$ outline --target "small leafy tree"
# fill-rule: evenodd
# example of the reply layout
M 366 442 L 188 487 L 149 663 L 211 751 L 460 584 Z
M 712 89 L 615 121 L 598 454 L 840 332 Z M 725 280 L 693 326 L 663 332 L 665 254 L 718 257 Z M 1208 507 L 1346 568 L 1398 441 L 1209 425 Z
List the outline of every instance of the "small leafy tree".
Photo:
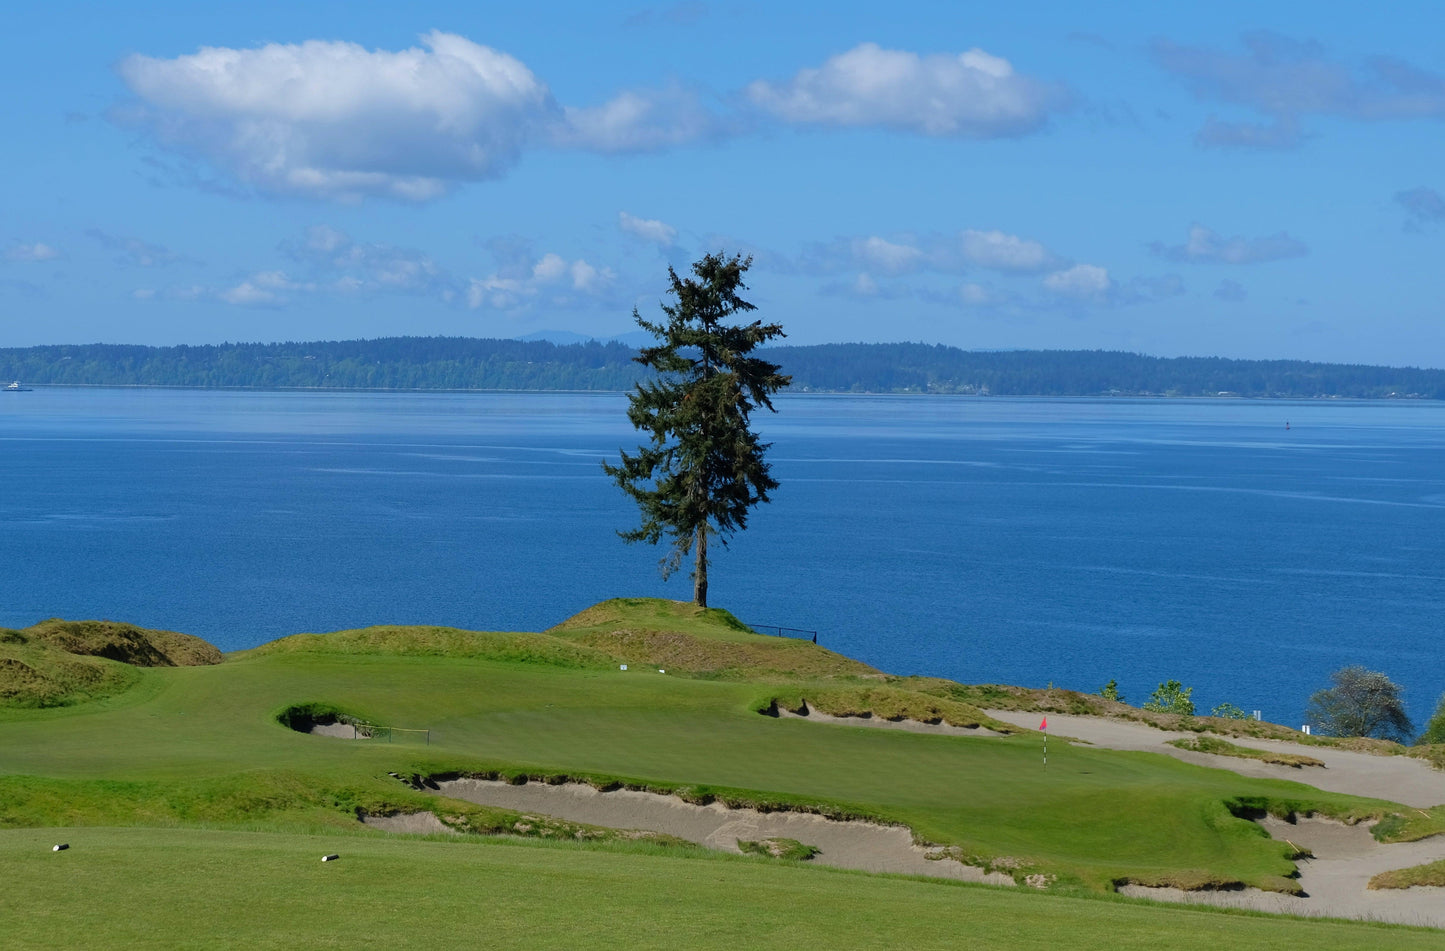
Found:
M 1184 688 L 1178 680 L 1170 680 L 1160 684 L 1143 706 L 1148 711 L 1178 714 L 1191 717 L 1196 711 L 1191 698 L 1193 688 Z
M 1210 715 L 1214 717 L 1227 719 L 1244 720 L 1252 719 L 1251 715 L 1242 709 L 1231 703 L 1225 702 L 1213 708 Z
M 1099 694 L 1104 699 L 1122 703 L 1125 702 L 1124 696 L 1119 690 L 1115 679 L 1111 678 L 1109 682 L 1100 689 Z
M 1311 696 L 1306 716 L 1325 735 L 1340 737 L 1373 737 L 1408 742 L 1414 728 L 1404 708 L 1402 697 L 1403 689 L 1383 673 L 1355 665 L 1336 670 L 1330 677 L 1335 686 L 1317 692 Z
M 1416 742 L 1420 745 L 1437 744 L 1445 744 L 1445 696 L 1442 696 L 1423 733 Z
M 738 295 L 752 258 L 708 254 L 691 266 L 695 278 L 683 279 L 669 266 L 671 304 L 661 305 L 666 321 L 652 324 L 633 311 L 636 323 L 659 339 L 656 346 L 642 347 L 636 361 L 658 372 L 655 378 L 638 383 L 629 401 L 628 418 L 651 439 L 633 455 L 622 450 L 620 465 L 603 464 L 604 471 L 640 506 L 642 521 L 637 529 L 618 533 L 625 541 L 655 544 L 666 534 L 673 545 L 660 564 L 664 579 L 694 552 L 694 603 L 707 607 L 709 537 L 716 534 L 725 545 L 729 534 L 746 527 L 748 511 L 778 487 L 764 458 L 767 447 L 750 427 L 750 414 L 760 406 L 772 411 L 771 395 L 792 382 L 777 365 L 748 354 L 770 339 L 784 335 L 780 324 L 726 322 L 735 314 L 756 309 Z

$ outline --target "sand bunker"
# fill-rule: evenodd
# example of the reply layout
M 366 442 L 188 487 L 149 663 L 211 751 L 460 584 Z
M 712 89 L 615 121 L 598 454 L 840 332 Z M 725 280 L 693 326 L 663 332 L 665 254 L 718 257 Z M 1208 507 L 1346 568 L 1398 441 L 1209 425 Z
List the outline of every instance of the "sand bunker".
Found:
M 433 834 L 437 833 L 454 834 L 461 834 L 444 824 L 437 816 L 429 812 L 378 816 L 366 815 L 360 819 L 366 826 L 388 832 L 412 834 Z
M 1324 790 L 1388 800 L 1422 808 L 1445 803 L 1445 771 L 1436 770 L 1423 760 L 1405 756 L 1384 756 L 1249 737 L 1228 737 L 1228 741 L 1238 746 L 1283 753 L 1302 753 L 1325 762 L 1326 769 L 1303 769 L 1242 758 L 1184 750 L 1168 745 L 1168 740 L 1198 736 L 1191 732 L 1165 731 L 1143 724 L 1105 718 L 1049 714 L 1050 733 L 1060 736 L 1077 738 L 1103 748 L 1157 752 L 1198 765 L 1226 769 L 1244 776 L 1292 780 Z M 1037 712 L 983 711 L 990 717 L 1032 729 L 1037 727 L 1040 716 Z
M 858 716 L 834 716 L 810 708 L 805 704 L 801 714 L 779 708 L 777 714 L 779 718 L 801 719 L 813 722 L 839 725 L 880 728 L 922 733 L 964 736 L 986 736 L 997 737 L 1006 735 L 983 727 L 963 727 L 942 723 L 929 723 L 908 719 L 893 720 L 875 717 L 870 714 Z
M 439 783 L 441 795 L 490 806 L 548 815 L 566 820 L 617 829 L 642 829 L 670 835 L 723 851 L 738 852 L 737 840 L 755 841 L 773 837 L 794 839 L 819 849 L 814 863 L 858 870 L 910 874 L 996 884 L 1014 884 L 1010 877 L 972 867 L 943 856 L 942 851 L 914 845 L 908 828 L 856 821 L 840 821 L 805 813 L 735 809 L 716 803 L 705 806 L 690 804 L 674 796 L 630 790 L 601 792 L 586 784 L 510 784 L 498 781 L 459 779 Z
M 1365 886 L 1374 874 L 1445 859 L 1445 835 L 1411 843 L 1381 844 L 1374 839 L 1367 824 L 1348 826 L 1331 820 L 1304 818 L 1293 824 L 1268 817 L 1260 823 L 1273 837 L 1313 851 L 1315 858 L 1299 860 L 1300 884 L 1309 897 L 1298 897 L 1256 890 L 1198 891 L 1125 885 L 1120 893 L 1163 900 L 1305 915 L 1356 918 L 1445 928 L 1445 889 L 1429 887 L 1370 891 Z M 1304 753 L 1325 762 L 1325 769 L 1306 770 L 1248 759 L 1183 750 L 1167 745 L 1167 741 L 1197 734 L 1159 730 L 1147 725 L 1105 718 L 1049 714 L 1051 733 L 1083 740 L 1103 748 L 1160 752 L 1202 766 L 1226 769 L 1245 776 L 1294 780 L 1323 789 L 1424 807 L 1445 802 L 1445 774 L 1419 759 L 1402 756 L 1384 756 L 1249 737 L 1229 737 L 1236 745 L 1283 753 Z M 1032 729 L 1041 715 L 1014 711 L 984 711 L 992 717 Z
M 1350 826 L 1330 820 L 1302 818 L 1294 824 L 1268 817 L 1260 822 L 1273 837 L 1313 851 L 1315 858 L 1298 860 L 1300 883 L 1308 898 L 1248 889 L 1233 891 L 1184 891 L 1172 888 L 1120 887 L 1120 893 L 1166 901 L 1240 908 L 1301 915 L 1353 918 L 1445 928 L 1445 888 L 1425 887 L 1368 891 L 1367 881 L 1377 873 L 1445 859 L 1445 837 L 1439 836 L 1413 843 L 1379 844 L 1365 824 Z
M 320 723 L 312 725 L 309 732 L 311 734 L 343 739 L 357 739 L 357 731 L 353 725 L 337 722 L 330 723 Z

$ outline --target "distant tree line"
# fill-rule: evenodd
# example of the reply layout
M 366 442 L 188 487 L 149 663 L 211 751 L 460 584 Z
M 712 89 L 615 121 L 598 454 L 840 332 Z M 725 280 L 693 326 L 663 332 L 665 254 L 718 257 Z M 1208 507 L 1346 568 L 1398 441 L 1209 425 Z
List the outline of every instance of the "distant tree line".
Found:
M 768 356 L 793 376 L 795 390 L 862 392 L 928 392 L 982 394 L 1004 396 L 1217 396 L 1221 394 L 1255 398 L 1371 398 L 1404 397 L 1445 399 L 1445 370 L 1316 363 L 1286 360 L 1238 360 L 1213 357 L 1160 358 L 1115 351 L 969 351 L 939 345 L 901 344 L 836 344 L 771 348 Z
M 0 380 L 44 384 L 267 388 L 406 389 L 628 390 L 650 371 L 633 361 L 637 351 L 618 343 L 555 344 L 543 341 L 434 337 L 401 337 L 356 341 L 156 347 L 102 344 L 0 349 Z M 899 343 L 768 347 L 766 356 L 792 377 L 794 392 L 945 393 L 1011 396 L 1234 396 L 1254 398 L 1445 398 L 1445 370 L 1203 357 L 1160 358 L 1115 351 L 969 351 L 938 345 Z

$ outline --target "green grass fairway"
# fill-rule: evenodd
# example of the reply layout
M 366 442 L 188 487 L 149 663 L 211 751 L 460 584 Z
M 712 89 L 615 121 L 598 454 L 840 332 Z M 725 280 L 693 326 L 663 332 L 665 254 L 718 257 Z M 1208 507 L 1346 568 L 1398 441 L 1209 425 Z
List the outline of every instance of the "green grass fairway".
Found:
M 1262 809 L 1354 816 L 1393 814 L 1403 838 L 1424 813 L 1281 781 L 1249 779 L 1155 755 L 1054 744 L 1045 769 L 1036 733 L 1005 737 L 930 735 L 760 716 L 776 697 L 873 698 L 925 711 L 932 699 L 809 643 L 753 635 L 721 613 L 644 600 L 608 603 L 542 635 L 389 628 L 287 639 L 210 666 L 125 668 L 133 685 L 119 693 L 59 708 L 0 708 L 0 829 L 11 877 L 38 904 L 24 941 L 44 947 L 48 930 L 110 913 L 115 942 L 142 946 L 160 920 L 192 920 L 180 910 L 214 886 L 222 922 L 206 934 L 250 935 L 252 946 L 281 945 L 288 920 L 323 947 L 333 923 L 338 947 L 386 930 L 391 915 L 406 921 L 405 935 L 485 936 L 498 943 L 572 943 L 561 936 L 648 945 L 647 915 L 664 920 L 657 946 L 796 946 L 796 920 L 826 947 L 953 946 L 961 927 L 1006 946 L 1127 947 L 1168 931 L 1177 946 L 1268 947 L 1291 928 L 1317 929 L 1321 947 L 1380 946 L 1355 926 L 1284 923 L 1023 891 L 1012 893 L 772 865 L 660 844 L 523 846 L 467 837 L 452 842 L 397 841 L 360 827 L 357 814 L 432 811 L 474 832 L 514 829 L 516 814 L 439 799 L 387 775 L 473 774 L 581 778 L 774 807 L 794 807 L 895 821 L 981 865 L 1050 875 L 1054 892 L 1103 894 L 1119 881 L 1192 887 L 1228 883 L 1292 889 L 1290 849 L 1236 814 Z M 276 720 L 282 709 L 310 702 L 382 724 L 430 729 L 432 744 L 342 740 L 294 732 Z M 57 835 L 39 827 L 70 828 L 71 854 L 30 853 Z M 275 910 L 244 921 L 242 896 L 271 894 Z M 527 823 L 532 836 L 593 835 L 574 825 Z M 168 911 L 147 917 L 145 890 L 174 891 Z M 338 868 L 316 862 L 325 850 L 349 853 Z M 952 701 L 950 716 L 968 719 L 973 708 Z
M 486 947 L 688 949 L 951 949 L 1067 951 L 1221 951 L 1438 949 L 1437 931 L 1151 906 L 1117 899 L 1086 899 L 779 865 L 766 859 L 676 857 L 637 849 L 530 846 L 503 840 L 468 842 L 173 829 L 84 829 L 0 831 L 0 865 L 6 869 L 4 944 L 10 948 L 441 948 Z M 72 844 L 68 852 L 49 851 L 56 839 Z M 318 861 L 329 852 L 341 855 L 334 863 Z

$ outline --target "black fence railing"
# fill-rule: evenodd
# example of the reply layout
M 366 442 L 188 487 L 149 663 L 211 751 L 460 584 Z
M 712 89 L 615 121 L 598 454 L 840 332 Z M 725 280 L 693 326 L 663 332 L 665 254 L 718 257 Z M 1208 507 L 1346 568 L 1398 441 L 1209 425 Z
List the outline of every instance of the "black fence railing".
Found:
M 783 626 L 766 624 L 749 624 L 749 627 L 757 633 L 783 637 L 790 637 L 804 639 L 809 639 L 816 644 L 818 631 L 814 630 L 802 629 Z

